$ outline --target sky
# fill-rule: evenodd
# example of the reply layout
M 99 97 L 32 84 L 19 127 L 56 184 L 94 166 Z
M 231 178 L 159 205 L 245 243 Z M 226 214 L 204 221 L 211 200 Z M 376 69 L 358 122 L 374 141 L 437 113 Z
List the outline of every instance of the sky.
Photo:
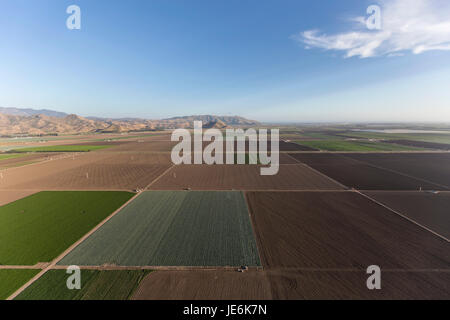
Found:
M 135 0 L 129 1 L 107 0 L 0 0 L 0 107 L 44 108 L 86 116 L 113 117 L 138 117 L 154 119 L 197 114 L 238 115 L 265 122 L 450 122 L 450 0 L 345 0 L 341 1 L 261 0 Z M 81 11 L 81 30 L 68 30 L 66 21 L 70 15 L 65 11 L 69 5 L 78 5 Z M 366 21 L 375 17 L 374 11 L 366 12 L 370 4 L 380 7 L 380 29 L 368 29 Z

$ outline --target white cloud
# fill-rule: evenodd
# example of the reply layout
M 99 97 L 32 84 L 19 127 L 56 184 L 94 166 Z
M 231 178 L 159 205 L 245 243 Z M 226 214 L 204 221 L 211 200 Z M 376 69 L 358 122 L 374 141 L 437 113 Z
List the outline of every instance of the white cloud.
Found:
M 378 56 L 399 56 L 409 51 L 415 54 L 433 50 L 450 50 L 450 1 L 446 0 L 383 0 L 379 1 L 381 9 L 382 30 L 368 30 L 365 26 L 365 17 L 357 17 L 350 19 L 356 23 L 351 31 L 329 35 L 325 34 L 317 30 L 308 30 L 292 37 L 302 43 L 308 48 L 321 48 L 326 50 L 343 51 L 345 57 L 352 57 L 357 56 L 363 58 Z

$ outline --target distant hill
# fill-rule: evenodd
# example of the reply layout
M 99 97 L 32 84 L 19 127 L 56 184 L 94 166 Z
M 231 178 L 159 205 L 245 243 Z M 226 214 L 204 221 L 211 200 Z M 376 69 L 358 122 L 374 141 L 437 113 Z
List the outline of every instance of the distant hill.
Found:
M 130 118 L 120 119 L 86 118 L 74 114 L 70 115 L 50 110 L 44 110 L 47 114 L 37 114 L 39 110 L 11 108 L 2 108 L 10 113 L 0 112 L 0 135 L 6 136 L 25 135 L 68 134 L 103 132 L 117 132 L 146 131 L 160 129 L 193 128 L 193 121 L 199 120 L 203 121 L 205 128 L 223 128 L 236 126 L 251 126 L 258 125 L 258 122 L 239 117 L 219 116 L 210 115 L 181 117 L 159 120 L 151 120 Z M 55 114 L 58 116 L 49 116 L 48 114 Z
M 170 118 L 165 120 L 177 122 L 190 121 L 188 122 L 198 121 L 202 121 L 203 123 L 218 122 L 220 121 L 229 126 L 253 126 L 260 125 L 260 123 L 256 121 L 237 116 L 226 116 L 204 115 L 194 115 L 192 116 L 188 116 L 176 117 Z
M 4 107 L 0 107 L 0 113 L 9 115 L 26 116 L 31 116 L 40 114 L 42 115 L 60 118 L 62 118 L 68 115 L 68 114 L 61 112 L 50 110 L 45 109 L 37 110 L 29 108 L 22 108 Z

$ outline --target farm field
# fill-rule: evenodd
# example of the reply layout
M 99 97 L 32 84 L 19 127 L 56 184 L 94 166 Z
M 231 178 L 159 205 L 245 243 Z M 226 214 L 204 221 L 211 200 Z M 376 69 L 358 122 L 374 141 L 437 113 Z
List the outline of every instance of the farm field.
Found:
M 4 269 L 0 269 L 0 284 L 1 282 L 0 291 L 0 300 L 3 300 L 7 298 L 29 280 L 39 272 L 39 270 L 17 269 L 18 270 Z
M 450 272 L 437 272 L 429 271 L 425 272 L 405 271 L 383 271 L 382 290 L 368 290 L 366 285 L 367 275 L 365 271 L 316 271 L 294 270 L 271 270 L 266 272 L 269 280 L 273 299 L 290 300 L 315 300 L 319 299 L 332 300 L 393 300 L 400 299 L 404 300 L 417 299 L 432 300 L 430 299 L 445 300 L 450 299 L 450 290 L 447 284 L 450 282 Z
M 83 265 L 87 266 L 102 265 L 135 266 L 238 266 L 243 265 L 256 266 L 260 265 L 259 258 L 244 197 L 241 192 L 217 192 L 153 191 L 143 193 L 59 262 L 58 265 Z
M 264 271 L 249 271 L 245 273 L 241 273 L 234 271 L 203 270 L 187 271 L 155 271 L 148 275 L 141 283 L 132 298 L 134 300 L 260 300 L 271 299 L 272 295 L 269 281 Z
M 256 234 L 263 266 L 268 269 L 291 268 L 326 269 L 347 269 L 364 270 L 370 265 L 380 265 L 384 269 L 399 269 L 403 270 L 424 269 L 448 269 L 450 262 L 448 251 L 448 243 L 442 239 L 369 200 L 356 192 L 345 191 L 343 192 L 250 192 L 246 194 Z
M 24 155 L 22 154 L 0 154 L 0 161 L 8 159 L 12 159 L 14 158 L 21 157 Z
M 315 140 L 311 141 L 294 141 L 303 146 L 321 150 L 328 151 L 399 151 L 422 150 L 426 149 L 418 147 L 410 146 L 406 146 L 399 144 L 365 141 L 358 141 L 336 140 Z
M 361 190 L 444 190 L 449 188 L 415 176 L 414 177 L 401 172 L 392 171 L 381 166 L 377 166 L 370 163 L 359 161 L 353 158 L 355 154 L 350 155 L 348 154 L 300 154 L 291 154 L 291 156 L 337 181 L 350 188 L 355 188 Z M 389 154 L 373 154 L 380 158 L 387 158 Z M 367 158 L 371 158 L 372 154 L 360 154 Z
M 132 197 L 133 193 L 121 192 L 40 192 L 9 204 L 0 207 L 0 248 L 0 265 L 34 265 L 40 262 L 49 262 L 55 258 L 73 243 L 79 239 L 90 230 Z
M 16 152 L 20 152 L 22 153 L 29 152 L 86 152 L 104 149 L 111 147 L 108 145 L 59 145 L 55 146 L 49 146 L 35 147 L 23 148 L 15 150 L 12 151 Z
M 32 163 L 49 159 L 49 155 L 47 154 L 12 154 L 13 157 L 8 157 L 1 159 L 0 160 L 0 169 L 4 169 L 14 167 L 20 166 L 25 164 Z M 59 154 L 54 154 L 55 157 Z
M 391 143 L 402 145 L 415 147 L 428 149 L 443 150 L 450 150 L 450 142 L 449 140 L 449 144 L 437 143 L 421 141 L 405 140 L 388 140 L 384 142 Z
M 271 176 L 260 176 L 260 166 L 254 165 L 247 166 L 237 165 L 182 165 L 174 167 L 151 186 L 149 189 L 154 190 L 179 190 L 190 188 L 193 190 L 293 190 L 336 190 L 343 189 L 340 185 L 301 164 L 295 165 L 280 165 L 278 174 Z
M 65 270 L 50 270 L 40 278 L 18 296 L 17 295 L 16 300 L 126 300 L 130 298 L 141 281 L 150 272 L 143 270 L 85 270 L 81 270 L 82 286 L 80 290 L 69 290 L 66 285 L 67 275 Z
M 368 191 L 364 193 L 417 222 L 445 237 L 450 240 L 450 216 L 449 212 L 450 204 L 450 192 L 441 192 L 437 194 L 422 192 L 403 192 L 381 191 Z
M 409 154 L 375 154 L 371 155 L 363 154 L 348 154 L 346 157 L 390 170 L 403 173 L 425 181 L 429 181 L 437 185 L 434 189 L 439 190 L 450 188 L 450 153 L 411 153 Z
M 21 184 L 17 184 L 15 188 L 19 189 L 36 188 L 41 188 L 47 190 L 130 190 L 143 189 L 157 177 L 170 167 L 169 165 L 133 164 L 134 163 L 124 164 L 90 163 L 55 174 L 50 174 L 40 179 L 31 180 Z
M 25 191 L 17 191 L 19 190 L 10 191 L 0 190 L 0 206 L 6 205 L 7 204 L 26 197 L 32 194 L 38 192 L 36 191 L 29 191 L 31 190 Z

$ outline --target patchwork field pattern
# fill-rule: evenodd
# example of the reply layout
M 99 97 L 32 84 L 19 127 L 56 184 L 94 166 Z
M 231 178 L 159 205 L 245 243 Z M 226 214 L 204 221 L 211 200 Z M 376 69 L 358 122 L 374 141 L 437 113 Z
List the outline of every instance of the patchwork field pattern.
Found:
M 160 191 L 156 192 L 144 192 L 59 262 L 60 265 L 85 265 L 152 266 L 238 266 L 243 265 L 256 266 L 260 265 L 258 253 L 244 197 L 241 192 L 195 192 L 175 191 L 171 192 Z
M 132 197 L 133 193 L 123 192 L 109 192 L 105 191 L 93 192 L 40 192 L 28 197 L 0 207 L 0 265 L 34 265 L 40 262 L 47 262 L 51 261 L 100 222 Z
M 105 271 L 107 270 L 81 270 L 81 283 L 82 285 L 80 290 L 69 290 L 66 285 L 67 275 L 65 270 L 50 270 L 19 295 L 15 300 L 125 300 L 131 297 L 136 288 L 142 280 L 149 272 L 144 270 L 125 270 L 121 271 L 113 270 Z

